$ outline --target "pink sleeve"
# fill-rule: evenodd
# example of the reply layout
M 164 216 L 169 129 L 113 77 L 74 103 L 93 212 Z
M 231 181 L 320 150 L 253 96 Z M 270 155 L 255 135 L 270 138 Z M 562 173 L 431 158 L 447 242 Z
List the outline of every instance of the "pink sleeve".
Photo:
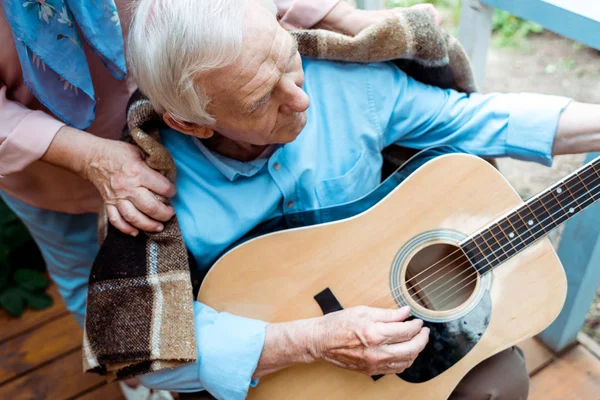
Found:
M 274 0 L 282 16 L 280 22 L 285 28 L 292 29 L 308 29 L 312 27 L 324 18 L 340 0 Z
M 41 111 L 33 111 L 16 102 L 6 99 L 6 86 L 0 86 L 0 177 L 23 169 L 43 156 L 59 129 L 65 124 Z

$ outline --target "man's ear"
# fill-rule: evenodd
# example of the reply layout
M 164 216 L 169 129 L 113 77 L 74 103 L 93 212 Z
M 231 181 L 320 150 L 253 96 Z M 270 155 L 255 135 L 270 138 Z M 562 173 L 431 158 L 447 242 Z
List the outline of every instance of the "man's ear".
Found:
M 208 127 L 202 126 L 192 123 L 180 121 L 172 116 L 166 111 L 162 116 L 165 123 L 171 128 L 185 134 L 197 137 L 201 139 L 206 139 L 212 137 L 214 134 L 214 130 Z

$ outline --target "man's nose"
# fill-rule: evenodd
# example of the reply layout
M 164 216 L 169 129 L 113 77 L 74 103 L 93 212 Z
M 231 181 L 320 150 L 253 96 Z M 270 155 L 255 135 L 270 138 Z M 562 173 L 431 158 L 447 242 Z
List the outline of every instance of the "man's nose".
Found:
M 295 113 L 300 113 L 306 111 L 310 105 L 310 101 L 308 95 L 303 91 L 301 87 L 295 86 L 292 93 L 290 93 L 289 99 L 284 103 L 280 106 L 280 112 L 284 114 Z

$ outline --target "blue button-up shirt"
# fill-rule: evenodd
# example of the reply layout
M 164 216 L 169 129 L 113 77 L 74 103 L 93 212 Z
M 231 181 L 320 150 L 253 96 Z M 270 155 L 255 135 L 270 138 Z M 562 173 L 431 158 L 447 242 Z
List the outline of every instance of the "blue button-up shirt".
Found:
M 177 194 L 173 199 L 184 239 L 199 268 L 208 269 L 225 249 L 258 224 L 273 217 L 352 201 L 371 191 L 379 184 L 382 164 L 381 149 L 393 143 L 416 149 L 450 143 L 480 156 L 508 156 L 550 164 L 552 145 L 560 114 L 570 100 L 562 97 L 528 94 L 464 94 L 425 85 L 412 79 L 390 63 L 364 64 L 341 63 L 304 59 L 305 82 L 304 88 L 312 102 L 307 112 L 307 124 L 294 142 L 278 148 L 268 156 L 249 162 L 234 161 L 207 149 L 198 139 L 165 128 L 161 133 L 164 144 L 173 156 L 177 167 Z M 245 397 L 264 344 L 266 323 L 216 311 L 196 301 L 195 308 L 196 334 L 199 358 L 197 362 L 172 370 L 153 373 L 141 378 L 145 385 L 178 391 L 209 390 L 216 398 L 241 399 Z

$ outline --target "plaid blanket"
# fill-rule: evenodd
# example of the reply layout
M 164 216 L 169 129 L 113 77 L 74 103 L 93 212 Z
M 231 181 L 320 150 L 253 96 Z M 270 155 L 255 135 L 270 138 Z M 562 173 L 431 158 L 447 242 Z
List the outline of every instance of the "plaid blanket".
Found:
M 189 263 L 176 216 L 166 223 L 162 233 L 141 233 L 135 238 L 120 232 L 105 222 L 106 218 L 101 216 L 101 235 L 102 245 L 92 268 L 89 283 L 83 351 L 84 370 L 124 378 L 172 367 L 195 361 L 197 356 L 193 318 L 193 299 Z M 393 61 L 408 74 L 425 83 L 469 93 L 476 89 L 468 59 L 458 41 L 438 28 L 429 14 L 422 11 L 406 9 L 397 16 L 368 28 L 355 37 L 322 30 L 297 31 L 292 33 L 298 40 L 300 53 L 305 57 L 357 62 Z M 155 113 L 149 101 L 137 93 L 130 103 L 127 114 L 128 126 L 123 139 L 139 146 L 147 156 L 146 161 L 149 166 L 159 171 L 173 181 L 175 177 L 175 166 L 166 149 L 161 145 L 158 131 L 162 123 L 161 117 Z M 394 158 L 393 151 L 388 151 L 388 158 Z

